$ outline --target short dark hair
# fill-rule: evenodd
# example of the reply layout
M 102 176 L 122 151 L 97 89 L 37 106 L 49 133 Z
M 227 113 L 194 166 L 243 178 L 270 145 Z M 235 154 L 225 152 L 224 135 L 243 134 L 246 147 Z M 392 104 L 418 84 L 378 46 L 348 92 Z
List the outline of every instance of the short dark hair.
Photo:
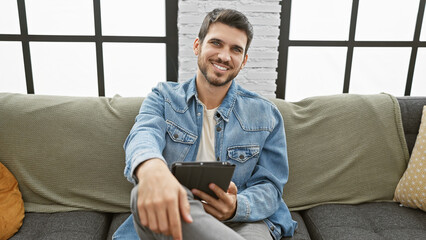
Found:
M 198 36 L 200 42 L 203 43 L 204 39 L 208 32 L 209 28 L 211 24 L 219 22 L 246 32 L 247 38 L 247 42 L 246 46 L 245 53 L 246 54 L 253 38 L 253 28 L 247 17 L 242 13 L 238 11 L 231 9 L 216 8 L 207 14 L 201 26 Z

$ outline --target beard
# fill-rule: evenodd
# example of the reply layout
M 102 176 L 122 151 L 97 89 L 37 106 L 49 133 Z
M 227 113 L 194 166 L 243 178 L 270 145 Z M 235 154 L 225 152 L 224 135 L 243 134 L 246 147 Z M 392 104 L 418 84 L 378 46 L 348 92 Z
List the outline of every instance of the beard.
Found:
M 237 76 L 239 71 L 230 71 L 235 68 L 231 68 L 230 66 L 219 59 L 215 60 L 215 62 L 224 64 L 230 67 L 229 74 L 224 81 L 220 78 L 226 74 L 221 74 L 213 71 L 208 69 L 209 67 L 213 68 L 213 67 L 210 61 L 208 60 L 203 61 L 203 59 L 200 54 L 198 58 L 198 67 L 201 72 L 208 83 L 212 85 L 213 86 L 219 87 L 227 85 L 230 82 Z

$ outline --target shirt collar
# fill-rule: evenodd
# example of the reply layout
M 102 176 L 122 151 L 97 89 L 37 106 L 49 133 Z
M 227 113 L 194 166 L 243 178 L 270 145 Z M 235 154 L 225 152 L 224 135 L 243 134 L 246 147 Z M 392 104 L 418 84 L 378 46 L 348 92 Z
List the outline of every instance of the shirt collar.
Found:
M 224 99 L 219 107 L 218 106 L 217 113 L 228 123 L 230 114 L 235 104 L 236 98 L 237 98 L 238 86 L 234 79 L 233 79 L 230 87 Z M 186 97 L 186 102 L 189 103 L 189 102 L 194 96 L 198 99 L 198 96 L 196 88 L 196 74 L 194 77 L 189 80 L 189 84 Z
M 189 84 L 186 96 L 186 103 L 188 104 L 191 99 L 195 96 L 197 99 L 198 97 L 198 96 L 196 88 L 196 75 L 194 75 L 194 77 L 189 80 Z
M 228 122 L 230 114 L 235 104 L 237 97 L 237 92 L 238 86 L 234 79 L 233 79 L 230 87 L 224 99 L 219 107 L 217 111 L 226 122 Z

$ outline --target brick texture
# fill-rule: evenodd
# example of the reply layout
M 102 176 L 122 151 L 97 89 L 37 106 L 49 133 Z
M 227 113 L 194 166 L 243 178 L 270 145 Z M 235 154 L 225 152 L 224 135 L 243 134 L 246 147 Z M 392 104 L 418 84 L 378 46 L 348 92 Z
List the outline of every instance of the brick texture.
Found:
M 236 80 L 241 85 L 247 89 L 254 91 L 266 97 L 275 97 L 278 57 L 279 33 L 281 5 L 280 4 L 281 0 L 237 0 L 233 1 L 207 0 L 179 0 L 178 20 L 179 42 L 179 77 L 178 81 L 185 81 L 194 76 L 197 68 L 197 59 L 192 50 L 193 42 L 197 36 L 202 21 L 206 13 L 218 7 L 227 8 L 232 8 L 242 12 L 248 17 L 254 28 L 254 37 L 248 53 L 249 57 L 246 67 L 241 71 Z

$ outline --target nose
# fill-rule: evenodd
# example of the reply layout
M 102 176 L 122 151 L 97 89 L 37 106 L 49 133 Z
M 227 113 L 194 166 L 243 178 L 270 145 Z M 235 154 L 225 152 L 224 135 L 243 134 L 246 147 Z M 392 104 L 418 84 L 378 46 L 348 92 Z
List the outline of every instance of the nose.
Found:
M 231 57 L 228 51 L 229 50 L 223 49 L 219 52 L 218 57 L 222 62 L 229 62 L 231 59 Z

